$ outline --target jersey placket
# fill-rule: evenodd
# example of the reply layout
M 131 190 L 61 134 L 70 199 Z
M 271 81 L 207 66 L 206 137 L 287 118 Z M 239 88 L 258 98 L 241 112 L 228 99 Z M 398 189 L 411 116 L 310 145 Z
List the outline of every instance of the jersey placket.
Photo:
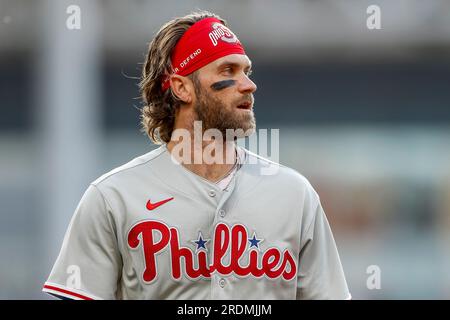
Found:
M 229 200 L 235 188 L 238 172 L 232 179 L 226 189 L 223 191 L 222 196 L 219 200 L 216 208 L 213 222 L 211 227 L 210 234 L 214 236 L 214 231 L 217 224 L 222 222 L 227 224 L 227 215 L 229 215 L 228 208 L 230 208 L 228 199 Z M 213 272 L 211 275 L 211 299 L 217 300 L 218 299 L 222 299 L 231 298 L 227 294 L 227 286 L 230 286 L 226 276 Z M 212 264 L 214 256 L 214 250 L 210 250 L 208 259 L 210 264 Z M 212 239 L 211 248 L 215 247 L 214 246 L 214 239 Z M 229 258 L 229 252 L 227 256 Z

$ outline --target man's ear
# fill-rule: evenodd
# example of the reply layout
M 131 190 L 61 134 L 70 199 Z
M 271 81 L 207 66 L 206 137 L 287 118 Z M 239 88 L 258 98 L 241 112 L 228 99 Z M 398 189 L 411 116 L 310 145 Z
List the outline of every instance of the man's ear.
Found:
M 172 75 L 170 79 L 170 85 L 173 93 L 181 100 L 185 103 L 191 103 L 193 100 L 193 96 L 195 91 L 194 88 L 192 81 L 188 78 L 183 76 L 177 75 Z

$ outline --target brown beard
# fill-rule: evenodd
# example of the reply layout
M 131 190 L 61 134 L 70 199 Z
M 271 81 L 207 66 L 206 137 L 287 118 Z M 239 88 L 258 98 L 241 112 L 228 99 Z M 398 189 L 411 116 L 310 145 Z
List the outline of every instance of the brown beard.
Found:
M 216 129 L 220 131 L 225 139 L 227 135 L 226 129 L 236 130 L 241 129 L 243 130 L 243 134 L 235 136 L 238 138 L 248 136 L 254 132 L 256 127 L 256 121 L 253 111 L 249 112 L 239 112 L 233 107 L 231 108 L 225 104 L 219 99 L 214 97 L 207 92 L 199 83 L 195 83 L 195 88 L 197 99 L 194 109 L 196 116 L 196 120 L 201 121 L 203 130 Z M 248 97 L 244 97 L 241 99 L 253 100 L 251 93 Z M 232 106 L 240 102 L 237 100 Z

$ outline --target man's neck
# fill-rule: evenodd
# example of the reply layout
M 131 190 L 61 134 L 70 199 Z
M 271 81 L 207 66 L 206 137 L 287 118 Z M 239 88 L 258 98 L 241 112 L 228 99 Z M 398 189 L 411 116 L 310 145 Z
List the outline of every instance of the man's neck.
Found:
M 234 166 L 237 160 L 236 149 L 236 145 L 234 141 L 220 141 L 216 140 L 195 142 L 193 138 L 191 143 L 184 145 L 186 142 L 171 141 L 167 144 L 167 148 L 173 157 L 182 165 L 189 170 L 207 180 L 215 183 L 227 175 Z M 190 149 L 190 154 L 184 154 L 185 152 L 189 152 Z

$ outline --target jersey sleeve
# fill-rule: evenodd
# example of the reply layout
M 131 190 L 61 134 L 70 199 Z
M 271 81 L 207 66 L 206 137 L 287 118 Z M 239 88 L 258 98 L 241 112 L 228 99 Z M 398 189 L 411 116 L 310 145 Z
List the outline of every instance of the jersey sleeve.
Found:
M 116 233 L 112 217 L 112 211 L 97 186 L 91 184 L 82 197 L 75 211 L 65 235 L 59 255 L 44 286 L 43 291 L 61 298 L 90 300 L 95 299 L 115 299 L 121 270 L 121 256 L 118 249 Z
M 310 222 L 306 227 L 301 238 L 301 250 L 299 256 L 299 262 L 297 284 L 297 299 L 304 300 L 310 300 L 317 299 L 321 300 L 334 299 L 338 300 L 351 299 L 351 296 L 346 281 L 334 238 L 326 216 L 317 195 L 313 190 L 316 199 L 307 205 L 305 209 L 310 210 L 312 214 L 312 218 Z

